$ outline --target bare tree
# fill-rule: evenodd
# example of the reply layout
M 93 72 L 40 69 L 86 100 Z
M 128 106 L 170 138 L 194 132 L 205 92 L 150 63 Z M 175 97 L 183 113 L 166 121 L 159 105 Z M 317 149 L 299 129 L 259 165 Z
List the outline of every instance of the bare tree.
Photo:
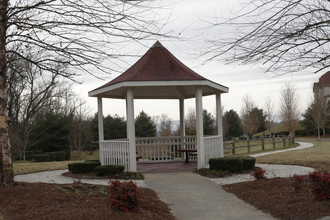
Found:
M 191 109 L 189 109 L 187 115 L 185 117 L 185 131 L 186 135 L 196 135 L 196 114 L 195 110 Z
M 326 0 L 251 0 L 247 3 L 235 8 L 239 8 L 239 14 L 234 13 L 228 18 L 221 18 L 217 17 L 215 22 L 211 24 L 211 28 L 218 30 L 222 33 L 224 29 L 233 31 L 232 35 L 221 34 L 220 39 L 215 38 L 208 41 L 209 46 L 206 53 L 210 60 L 215 59 L 220 59 L 230 63 L 237 62 L 245 64 L 248 63 L 260 63 L 268 66 L 266 72 L 272 72 L 277 74 L 284 73 L 299 72 L 313 68 L 317 72 L 322 71 L 329 68 L 329 49 L 330 37 L 329 33 L 330 29 L 329 25 L 330 15 L 330 1 Z
M 7 82 L 8 86 L 7 90 L 8 98 L 7 96 L 8 114 L 10 121 L 11 139 L 13 146 L 19 154 L 25 161 L 25 153 L 31 130 L 33 127 L 33 122 L 36 116 L 40 113 L 42 109 L 49 107 L 49 99 L 53 96 L 57 96 L 54 92 L 58 83 L 58 76 L 53 74 L 51 76 L 47 77 L 41 74 L 38 69 L 34 68 L 30 63 L 24 60 L 16 60 L 16 62 L 11 62 L 8 68 L 8 75 Z
M 254 134 L 258 129 L 261 123 L 259 119 L 258 114 L 254 114 L 258 112 L 256 112 L 257 107 L 254 101 L 253 101 L 249 95 L 247 95 L 243 97 L 243 106 L 241 110 L 241 114 L 242 120 L 241 120 L 243 132 L 248 136 Z
M 73 127 L 71 141 L 71 146 L 72 150 L 77 152 L 77 158 L 75 159 L 81 160 L 81 155 L 82 151 L 88 147 L 88 145 L 90 145 L 92 141 L 92 135 L 90 131 L 90 125 L 91 119 L 88 115 L 89 112 L 86 106 L 86 101 L 78 97 L 75 99 L 71 100 L 72 105 L 71 103 L 73 110 L 74 108 L 73 121 Z
M 285 127 L 289 132 L 290 136 L 294 136 L 294 133 L 299 121 L 299 112 L 298 97 L 296 93 L 296 89 L 289 83 L 288 83 L 282 88 L 281 93 L 280 114 L 280 115 Z
M 274 127 L 275 123 L 275 106 L 273 102 L 272 101 L 271 97 L 267 97 L 265 101 L 265 105 L 264 110 L 265 108 L 266 123 L 266 127 L 270 134 L 272 133 L 272 128 Z
M 0 186 L 14 184 L 14 177 L 10 149 L 8 126 L 8 113 L 6 107 L 6 86 L 7 66 L 17 58 L 24 59 L 42 71 L 42 74 L 50 73 L 72 79 L 79 73 L 84 72 L 94 75 L 98 75 L 102 72 L 110 72 L 120 66 L 119 62 L 127 51 L 119 52 L 114 45 L 120 46 L 129 41 L 134 41 L 138 42 L 151 36 L 160 35 L 153 18 L 157 15 L 154 11 L 155 7 L 151 5 L 152 1 L 142 0 L 131 1 L 121 0 L 92 0 L 88 1 L 58 0 L 20 0 L 14 1 L 0 0 L 0 126 L 0 139 L 2 146 L 0 150 Z M 57 68 L 58 64 L 62 64 L 63 69 Z M 28 49 L 32 56 L 27 56 Z
M 314 98 L 311 104 L 311 114 L 314 120 L 316 127 L 318 131 L 318 139 L 320 139 L 320 129 L 323 129 L 323 136 L 325 136 L 325 129 L 327 120 L 328 112 L 328 100 L 325 93 L 324 88 L 318 88 L 314 90 Z
M 171 136 L 172 132 L 171 131 L 172 119 L 167 116 L 169 115 L 165 114 L 161 114 L 160 118 L 159 119 L 159 135 L 162 136 Z

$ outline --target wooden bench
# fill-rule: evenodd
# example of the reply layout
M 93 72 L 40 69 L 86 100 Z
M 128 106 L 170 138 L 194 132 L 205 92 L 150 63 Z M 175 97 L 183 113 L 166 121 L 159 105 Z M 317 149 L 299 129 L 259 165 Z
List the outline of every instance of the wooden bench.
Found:
M 197 152 L 193 152 L 195 153 L 190 153 L 189 156 L 198 156 Z
M 196 153 L 197 155 L 197 149 L 180 149 L 177 151 L 181 152 L 185 152 L 186 154 L 186 163 L 190 162 L 189 161 L 189 154 Z

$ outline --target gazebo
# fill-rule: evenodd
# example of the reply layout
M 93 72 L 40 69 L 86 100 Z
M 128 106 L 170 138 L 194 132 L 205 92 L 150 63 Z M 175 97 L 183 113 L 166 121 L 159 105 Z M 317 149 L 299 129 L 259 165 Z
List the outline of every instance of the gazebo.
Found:
M 193 149 L 197 150 L 197 163 L 198 168 L 204 168 L 208 166 L 208 162 L 209 158 L 223 157 L 222 115 L 221 108 L 221 93 L 227 93 L 229 88 L 222 85 L 211 81 L 198 74 L 186 66 L 181 62 L 157 41 L 136 63 L 123 73 L 116 78 L 100 87 L 88 93 L 90 97 L 97 97 L 98 103 L 98 126 L 99 138 L 100 160 L 102 165 L 117 164 L 124 165 L 126 170 L 135 172 L 137 169 L 137 155 L 145 162 L 161 162 L 177 160 L 179 158 L 184 159 L 185 155 L 180 153 L 180 149 Z M 135 138 L 134 99 L 175 99 L 179 101 L 180 121 L 180 137 L 161 137 L 139 138 Z M 102 98 L 119 99 L 126 99 L 127 138 L 118 140 L 104 140 L 103 117 L 103 107 Z M 203 135 L 203 109 L 202 96 L 215 95 L 216 111 L 216 135 L 205 137 Z M 185 136 L 184 121 L 184 99 L 195 98 L 196 102 L 196 136 Z M 196 159 L 196 155 L 192 156 L 188 155 L 192 159 Z

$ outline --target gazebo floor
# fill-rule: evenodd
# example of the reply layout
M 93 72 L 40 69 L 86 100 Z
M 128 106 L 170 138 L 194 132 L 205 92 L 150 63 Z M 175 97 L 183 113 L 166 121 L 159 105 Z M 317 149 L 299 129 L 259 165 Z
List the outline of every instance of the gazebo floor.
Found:
M 166 162 L 160 163 L 162 162 L 154 163 L 137 163 L 137 170 L 142 173 L 159 173 L 178 172 L 190 172 L 196 169 L 197 169 L 197 163 L 195 162 L 191 162 L 187 163 L 183 162 L 179 161 L 181 162 Z

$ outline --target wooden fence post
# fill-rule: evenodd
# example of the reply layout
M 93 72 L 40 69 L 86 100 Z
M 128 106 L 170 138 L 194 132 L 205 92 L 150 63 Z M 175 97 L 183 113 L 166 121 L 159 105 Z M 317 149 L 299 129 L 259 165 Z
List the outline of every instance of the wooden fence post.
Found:
M 273 149 L 275 149 L 275 138 L 274 137 L 272 138 L 273 144 Z
M 250 143 L 249 138 L 247 141 L 248 153 L 250 153 Z
M 232 155 L 235 155 L 235 139 L 232 144 Z
M 286 142 L 284 137 L 283 140 L 283 148 L 285 148 Z
M 261 141 L 262 147 L 262 151 L 266 150 L 265 149 L 264 138 L 262 136 Z

